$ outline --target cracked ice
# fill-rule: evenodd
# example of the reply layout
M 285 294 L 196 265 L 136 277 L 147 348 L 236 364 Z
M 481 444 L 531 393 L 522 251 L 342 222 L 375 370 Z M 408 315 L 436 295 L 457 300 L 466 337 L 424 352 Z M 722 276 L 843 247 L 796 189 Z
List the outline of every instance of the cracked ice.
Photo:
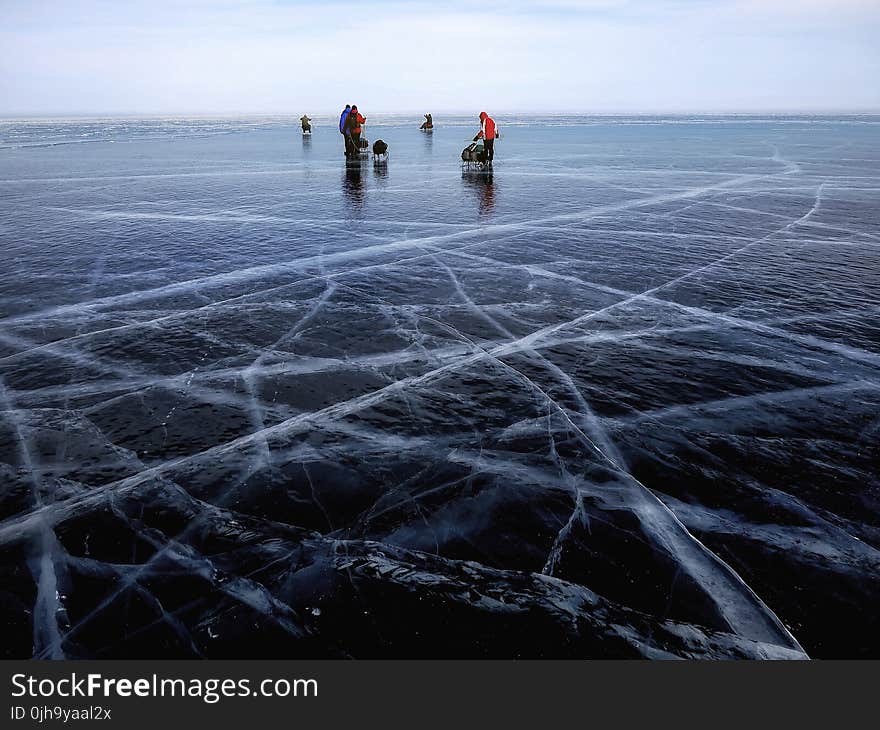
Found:
M 493 176 L 460 172 L 456 162 L 467 122 L 453 119 L 427 137 L 399 119 L 372 128 L 394 151 L 387 165 L 345 165 L 331 123 L 318 124 L 307 143 L 284 121 L 0 123 L 0 234 L 9 272 L 0 284 L 0 585 L 5 657 L 773 657 L 880 657 L 876 607 L 880 598 L 880 328 L 880 118 L 726 120 L 510 120 Z

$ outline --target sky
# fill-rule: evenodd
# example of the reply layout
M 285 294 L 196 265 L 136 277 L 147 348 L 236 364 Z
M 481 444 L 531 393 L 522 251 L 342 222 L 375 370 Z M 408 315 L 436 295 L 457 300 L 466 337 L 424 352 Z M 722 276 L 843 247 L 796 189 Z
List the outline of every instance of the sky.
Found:
M 0 0 L 0 115 L 105 114 L 331 114 L 349 100 L 375 112 L 473 112 L 477 107 L 510 112 L 571 112 L 602 113 L 880 111 L 880 0 L 550 0 L 544 3 L 515 0 L 361 0 L 13 0 Z

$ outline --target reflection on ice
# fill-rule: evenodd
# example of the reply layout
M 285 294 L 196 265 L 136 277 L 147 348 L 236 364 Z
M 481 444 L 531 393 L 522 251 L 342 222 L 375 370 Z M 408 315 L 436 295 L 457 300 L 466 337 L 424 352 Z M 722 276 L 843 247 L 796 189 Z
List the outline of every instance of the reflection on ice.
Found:
M 494 173 L 491 171 L 486 172 L 478 171 L 462 171 L 462 182 L 473 191 L 474 195 L 478 202 L 478 208 L 481 220 L 491 216 L 495 206 L 495 184 Z

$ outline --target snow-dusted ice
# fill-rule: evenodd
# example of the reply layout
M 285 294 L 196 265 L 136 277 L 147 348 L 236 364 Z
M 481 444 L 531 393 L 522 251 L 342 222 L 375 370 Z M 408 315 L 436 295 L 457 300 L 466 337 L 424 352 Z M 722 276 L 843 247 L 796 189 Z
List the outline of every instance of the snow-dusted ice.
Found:
M 0 123 L 0 484 L 0 608 L 6 657 L 511 657 L 880 657 L 880 118 L 513 118 L 497 115 L 502 134 L 493 175 L 461 172 L 457 157 L 477 128 L 474 120 L 436 116 L 433 134 L 420 133 L 416 118 L 370 119 L 365 136 L 389 142 L 388 165 L 346 165 L 333 123 L 316 118 L 311 139 L 285 120 L 80 120 Z

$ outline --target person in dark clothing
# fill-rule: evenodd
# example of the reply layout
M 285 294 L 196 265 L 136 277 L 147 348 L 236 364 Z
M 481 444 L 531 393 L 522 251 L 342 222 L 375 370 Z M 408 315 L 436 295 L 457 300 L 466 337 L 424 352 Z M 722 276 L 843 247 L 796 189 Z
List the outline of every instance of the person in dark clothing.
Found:
M 432 114 L 428 113 L 424 115 L 426 121 L 421 125 L 420 129 L 424 130 L 428 130 L 433 129 L 433 123 Z
M 347 104 L 340 117 L 339 126 L 339 131 L 344 137 L 344 146 L 345 144 L 344 152 L 346 157 L 349 157 L 351 153 L 351 140 L 348 129 L 348 120 L 351 110 L 351 105 Z

